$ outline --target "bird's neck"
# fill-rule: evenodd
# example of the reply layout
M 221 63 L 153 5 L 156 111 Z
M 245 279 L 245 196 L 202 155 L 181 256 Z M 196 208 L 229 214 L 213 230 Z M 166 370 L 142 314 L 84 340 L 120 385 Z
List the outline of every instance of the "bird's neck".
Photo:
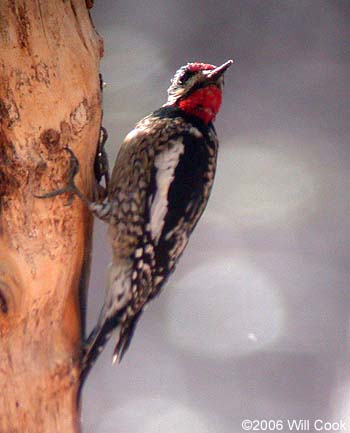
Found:
M 185 112 L 191 115 L 193 115 L 201 119 L 205 124 L 209 124 L 210 122 L 214 121 L 217 113 L 218 113 L 222 100 L 222 94 L 221 89 L 214 85 L 210 85 L 205 87 L 200 88 L 189 94 L 189 96 L 179 100 L 176 103 L 177 106 Z

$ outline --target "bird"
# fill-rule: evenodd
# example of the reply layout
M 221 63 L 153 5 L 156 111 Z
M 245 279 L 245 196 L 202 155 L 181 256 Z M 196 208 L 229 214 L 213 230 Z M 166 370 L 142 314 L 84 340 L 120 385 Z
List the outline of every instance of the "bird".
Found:
M 108 187 L 107 196 L 101 201 L 90 202 L 75 186 L 74 179 L 80 164 L 70 149 L 70 180 L 67 187 L 40 197 L 50 197 L 66 192 L 73 192 L 86 202 L 93 213 L 108 224 L 108 233 L 112 248 L 112 259 L 108 272 L 108 278 L 104 301 L 97 323 L 85 343 L 82 364 L 83 375 L 88 373 L 113 333 L 118 332 L 112 362 L 121 361 L 130 345 L 136 326 L 147 304 L 159 294 L 173 271 L 188 243 L 189 239 L 207 204 L 212 188 L 216 167 L 218 148 L 218 140 L 213 123 L 220 108 L 224 84 L 224 74 L 234 61 L 229 60 L 220 66 L 198 62 L 188 63 L 177 70 L 167 91 L 168 97 L 164 105 L 139 121 L 124 139 L 116 159 Z

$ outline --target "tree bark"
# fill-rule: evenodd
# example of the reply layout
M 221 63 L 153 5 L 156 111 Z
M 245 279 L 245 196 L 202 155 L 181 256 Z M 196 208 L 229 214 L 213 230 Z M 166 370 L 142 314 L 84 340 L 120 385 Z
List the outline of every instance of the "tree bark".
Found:
M 101 101 L 99 85 L 99 62 L 103 49 L 102 41 L 94 29 L 84 0 L 2 0 L 0 4 L 0 433 L 68 433 L 80 431 L 78 394 L 82 328 L 82 292 L 86 276 L 91 241 L 92 219 L 84 204 L 78 199 L 67 205 L 67 194 L 49 199 L 37 199 L 33 195 L 48 192 L 65 184 L 70 157 L 64 147 L 72 149 L 80 162 L 80 171 L 76 181 L 82 191 L 91 196 L 94 181 L 93 165 L 101 118 Z

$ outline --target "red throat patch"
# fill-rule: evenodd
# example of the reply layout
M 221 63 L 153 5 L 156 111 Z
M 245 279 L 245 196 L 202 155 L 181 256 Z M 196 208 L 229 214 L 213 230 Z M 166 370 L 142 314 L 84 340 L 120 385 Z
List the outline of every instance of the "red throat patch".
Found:
M 179 108 L 188 113 L 200 118 L 205 124 L 215 120 L 216 115 L 219 111 L 222 100 L 222 93 L 220 89 L 215 85 L 210 85 L 196 90 L 187 97 L 179 101 L 178 104 Z

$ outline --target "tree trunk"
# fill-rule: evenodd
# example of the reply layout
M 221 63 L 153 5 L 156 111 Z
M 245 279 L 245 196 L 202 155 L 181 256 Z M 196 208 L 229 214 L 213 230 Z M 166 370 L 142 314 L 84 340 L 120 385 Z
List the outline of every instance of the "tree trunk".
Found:
M 43 200 L 33 197 L 65 185 L 70 155 L 63 148 L 70 147 L 81 163 L 76 185 L 90 196 L 94 181 L 93 165 L 101 117 L 101 101 L 99 85 L 99 62 L 103 50 L 102 42 L 94 29 L 84 0 L 1 0 L 0 5 L 0 433 L 68 433 L 80 431 L 78 397 L 82 326 L 82 292 L 88 268 L 92 226 L 92 219 L 86 207 L 77 199 L 67 205 L 68 194 Z

